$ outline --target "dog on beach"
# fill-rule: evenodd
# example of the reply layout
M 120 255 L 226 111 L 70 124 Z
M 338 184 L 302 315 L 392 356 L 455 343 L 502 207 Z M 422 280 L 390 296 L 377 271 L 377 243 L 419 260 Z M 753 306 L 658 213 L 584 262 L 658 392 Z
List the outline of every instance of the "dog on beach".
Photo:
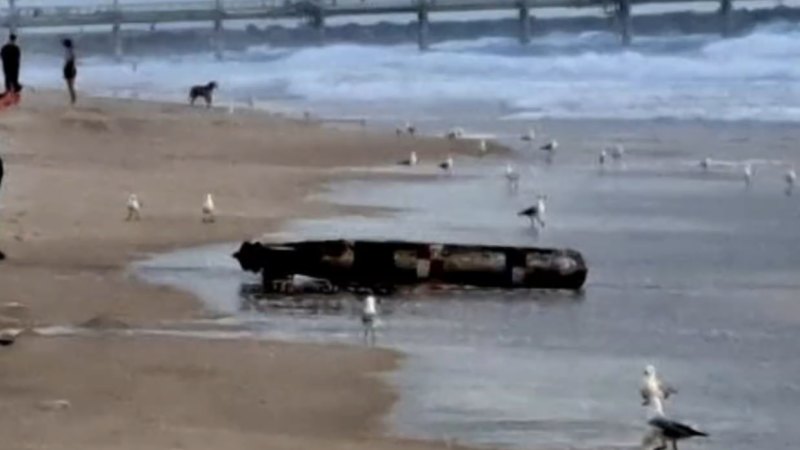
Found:
M 193 106 L 198 98 L 202 98 L 204 100 L 207 107 L 211 107 L 213 100 L 213 92 L 217 87 L 217 82 L 212 81 L 205 85 L 196 85 L 191 87 L 189 92 L 189 96 L 190 104 Z

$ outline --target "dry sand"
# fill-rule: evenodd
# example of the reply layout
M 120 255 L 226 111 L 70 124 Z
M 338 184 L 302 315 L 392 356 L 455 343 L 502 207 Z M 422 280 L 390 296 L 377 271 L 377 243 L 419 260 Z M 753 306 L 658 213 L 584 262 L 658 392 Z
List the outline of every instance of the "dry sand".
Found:
M 307 195 L 341 173 L 335 167 L 386 164 L 404 158 L 413 147 L 423 160 L 437 161 L 450 151 L 470 152 L 468 145 L 441 140 L 386 136 L 361 130 L 338 131 L 255 113 L 229 115 L 222 111 L 165 104 L 99 99 L 85 99 L 77 109 L 68 108 L 59 94 L 26 94 L 22 106 L 0 114 L 0 150 L 6 162 L 6 175 L 0 195 L 0 247 L 9 257 L 0 264 L 0 324 L 97 324 L 119 321 L 136 326 L 207 315 L 190 295 L 138 282 L 125 272 L 129 262 L 152 253 L 209 242 L 242 240 L 272 230 L 292 218 L 341 213 L 343 209 L 307 200 Z M 381 417 L 391 406 L 394 396 L 374 374 L 395 368 L 399 356 L 391 352 L 329 346 L 103 335 L 91 338 L 22 336 L 14 346 L 0 350 L 0 449 L 186 449 L 434 448 L 438 445 L 382 437 Z M 200 207 L 206 192 L 213 193 L 221 215 L 214 225 L 201 224 Z M 124 222 L 126 196 L 135 191 L 143 202 L 142 222 Z M 22 303 L 23 309 L 1 306 L 10 302 Z

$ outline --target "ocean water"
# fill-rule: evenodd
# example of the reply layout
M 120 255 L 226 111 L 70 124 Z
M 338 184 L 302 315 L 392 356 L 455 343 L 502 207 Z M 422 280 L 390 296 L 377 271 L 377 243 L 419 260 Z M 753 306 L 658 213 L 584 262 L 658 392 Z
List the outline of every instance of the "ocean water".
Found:
M 413 42 L 394 46 L 343 44 L 297 49 L 278 48 L 265 45 L 227 53 L 225 62 L 215 61 L 210 53 L 157 58 L 137 57 L 135 71 L 130 60 L 120 64 L 98 56 L 81 59 L 79 84 L 81 88 L 113 95 L 184 99 L 188 85 L 215 80 L 221 84 L 219 95 L 223 102 L 243 102 L 251 98 L 259 102 L 317 111 L 321 114 L 361 113 L 373 119 L 392 120 L 448 116 L 439 109 L 448 102 L 468 102 L 483 105 L 474 109 L 479 115 L 482 109 L 497 111 L 500 118 L 689 118 L 765 120 L 773 121 L 796 120 L 800 115 L 799 67 L 794 63 L 800 55 L 800 23 L 773 23 L 760 26 L 749 34 L 725 40 L 713 35 L 681 35 L 639 36 L 630 48 L 622 49 L 615 34 L 602 32 L 576 34 L 554 33 L 534 39 L 530 46 L 521 46 L 514 39 L 492 38 L 438 43 L 427 53 L 420 53 Z M 23 69 L 23 77 L 30 86 L 61 87 L 59 59 L 31 54 Z
M 653 363 L 681 390 L 667 411 L 712 433 L 708 441 L 685 444 L 685 448 L 730 449 L 762 448 L 789 449 L 800 436 L 792 425 L 800 390 L 796 378 L 799 368 L 800 309 L 797 304 L 800 232 L 800 197 L 784 195 L 781 177 L 785 164 L 796 159 L 796 153 L 777 147 L 735 144 L 758 130 L 772 141 L 795 140 L 797 132 L 784 124 L 739 126 L 721 123 L 693 129 L 691 124 L 643 125 L 625 135 L 620 133 L 630 122 L 590 122 L 586 125 L 556 122 L 540 124 L 539 132 L 569 135 L 572 139 L 550 165 L 534 150 L 518 146 L 512 156 L 457 159 L 455 174 L 424 182 L 353 181 L 332 186 L 323 198 L 334 202 L 396 208 L 400 212 L 388 218 L 349 217 L 298 222 L 274 239 L 366 237 L 574 247 L 584 253 L 591 270 L 583 293 L 478 291 L 405 293 L 382 301 L 378 345 L 404 350 L 410 357 L 391 380 L 400 389 L 401 399 L 388 419 L 393 433 L 508 448 L 635 448 L 646 429 L 636 387 L 644 364 Z M 258 337 L 360 344 L 359 302 L 350 295 L 337 296 L 332 308 L 284 311 L 261 306 L 241 290 L 259 279 L 240 272 L 230 255 L 237 243 L 167 255 L 142 264 L 138 270 L 147 279 L 192 290 L 226 317 L 206 324 L 241 327 Z M 540 192 L 548 193 L 547 229 L 538 234 L 514 214 Z M 629 150 L 623 163 L 598 168 L 595 148 L 578 143 L 612 141 L 623 142 Z M 682 130 L 720 158 L 708 174 L 697 166 L 696 149 L 666 139 Z M 506 161 L 513 161 L 522 175 L 519 192 L 509 191 L 501 172 Z M 758 167 L 753 185 L 747 189 L 740 172 L 746 160 Z M 503 134 L 506 121 L 495 129 L 489 121 L 483 129 Z M 412 171 L 428 172 L 433 160 Z M 388 166 L 377 170 L 407 170 Z
M 311 110 L 323 116 L 365 115 L 374 126 L 389 127 L 411 117 L 424 133 L 438 133 L 456 123 L 515 147 L 510 156 L 457 160 L 455 174 L 424 182 L 354 181 L 333 186 L 326 195 L 328 201 L 398 208 L 391 218 L 348 217 L 296 223 L 277 238 L 320 237 L 380 237 L 572 247 L 584 252 L 591 270 L 583 293 L 475 291 L 402 294 L 382 301 L 378 345 L 401 349 L 410 356 L 401 370 L 390 377 L 402 394 L 389 419 L 392 433 L 511 448 L 635 448 L 645 429 L 637 388 L 643 365 L 653 362 L 680 391 L 667 411 L 708 431 L 712 438 L 684 445 L 714 450 L 794 449 L 800 435 L 793 423 L 800 398 L 799 291 L 800 197 L 784 195 L 780 177 L 788 164 L 797 164 L 798 59 L 799 26 L 775 23 L 729 41 L 706 35 L 645 37 L 623 51 L 609 33 L 551 34 L 526 47 L 505 39 L 446 42 L 421 55 L 412 44 L 397 46 L 338 45 L 307 49 L 251 48 L 218 63 L 209 55 L 187 55 L 166 60 L 140 59 L 137 70 L 96 57 L 82 60 L 80 84 L 100 93 L 180 99 L 188 83 L 219 80 L 221 102 L 242 102 L 250 97 L 271 106 Z M 146 279 L 195 291 L 222 318 L 184 326 L 240 332 L 256 337 L 360 343 L 357 299 L 339 296 L 331 308 L 300 311 L 265 309 L 242 288 L 259 280 L 240 271 L 230 255 L 236 243 L 163 255 L 134 267 Z M 540 192 L 548 194 L 547 229 L 537 235 L 514 214 Z M 533 125 L 542 139 L 558 137 L 563 148 L 550 165 L 537 150 L 518 145 L 517 135 Z M 57 61 L 33 55 L 23 75 L 34 86 L 58 86 Z M 600 169 L 596 163 L 598 149 L 615 141 L 629 149 L 625 162 Z M 522 173 L 520 192 L 510 193 L 501 174 L 506 161 L 512 161 Z M 740 173 L 744 162 L 757 166 L 754 185 L 746 190 Z M 696 162 L 708 155 L 721 162 L 703 174 Z M 424 161 L 422 171 L 437 161 Z

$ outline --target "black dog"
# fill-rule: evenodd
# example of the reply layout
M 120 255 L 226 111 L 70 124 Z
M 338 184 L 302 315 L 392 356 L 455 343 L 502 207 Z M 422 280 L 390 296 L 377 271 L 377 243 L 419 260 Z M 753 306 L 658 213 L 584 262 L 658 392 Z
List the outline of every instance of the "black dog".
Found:
M 196 100 L 199 98 L 203 98 L 205 102 L 207 107 L 211 107 L 213 99 L 213 92 L 217 87 L 217 83 L 213 81 L 205 85 L 200 85 L 192 86 L 190 90 L 189 95 L 190 104 L 194 105 Z

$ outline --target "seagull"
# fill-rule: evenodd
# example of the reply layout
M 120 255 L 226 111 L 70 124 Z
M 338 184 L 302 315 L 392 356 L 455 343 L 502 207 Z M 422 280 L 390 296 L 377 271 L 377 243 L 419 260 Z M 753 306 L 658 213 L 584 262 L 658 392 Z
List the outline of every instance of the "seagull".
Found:
M 132 193 L 129 196 L 127 203 L 127 209 L 128 213 L 126 221 L 136 220 L 136 221 L 140 220 L 141 203 L 137 195 Z
M 651 400 L 653 409 L 648 424 L 652 430 L 645 439 L 645 443 L 648 444 L 659 438 L 662 444 L 654 450 L 666 450 L 668 442 L 672 442 L 672 450 L 678 450 L 677 441 L 699 436 L 705 438 L 708 434 L 698 430 L 680 422 L 667 418 L 664 414 L 660 398 L 654 396 Z
M 478 148 L 480 155 L 485 155 L 488 151 L 488 147 L 486 141 L 483 139 L 481 139 L 478 144 Z
M 464 134 L 464 130 L 462 128 L 458 127 L 454 127 L 449 130 L 446 135 L 447 138 L 453 140 L 462 138 Z
M 710 158 L 706 157 L 700 161 L 699 165 L 704 171 L 708 171 L 710 168 L 712 162 Z
M 743 171 L 743 175 L 746 187 L 748 188 L 751 186 L 752 180 L 754 173 L 752 165 L 748 163 L 744 166 Z
M 540 147 L 540 150 L 546 151 L 552 153 L 558 148 L 558 142 L 555 140 L 550 140 L 549 142 L 544 145 Z
M 452 170 L 454 162 L 452 157 L 448 156 L 444 161 L 439 164 L 439 168 L 449 173 Z
M 215 221 L 215 207 L 213 199 L 212 194 L 208 193 L 203 204 L 202 209 L 202 219 L 203 223 L 211 223 Z
M 399 164 L 404 165 L 413 166 L 417 165 L 418 161 L 417 155 L 415 151 L 411 151 L 409 155 L 409 158 L 405 160 L 399 162 Z
M 416 129 L 414 125 L 410 122 L 406 121 L 402 127 L 397 127 L 396 130 L 396 134 L 399 136 L 405 133 L 409 134 L 410 136 L 414 136 L 415 134 Z
M 527 142 L 531 142 L 535 140 L 535 130 L 533 129 L 529 129 L 524 133 L 523 133 L 520 139 L 523 141 Z
M 600 153 L 598 157 L 598 161 L 599 165 L 604 166 L 607 158 L 607 152 L 604 148 Z
M 618 161 L 622 159 L 625 153 L 625 149 L 624 148 L 621 144 L 617 144 L 611 147 L 609 152 L 612 158 L 616 161 Z
M 514 190 L 518 189 L 519 183 L 519 174 L 509 162 L 506 167 L 505 172 L 505 176 L 509 183 L 509 187 Z
M 375 296 L 370 295 L 365 298 L 361 318 L 362 324 L 364 328 L 363 331 L 364 341 L 369 344 L 374 345 L 375 341 L 375 328 L 378 316 Z
M 538 195 L 536 204 L 519 212 L 517 216 L 523 216 L 529 218 L 531 222 L 531 226 L 536 227 L 537 225 L 541 228 L 545 227 L 544 217 L 546 209 L 545 201 L 547 196 L 542 195 Z
M 666 384 L 657 377 L 655 367 L 652 365 L 647 365 L 644 370 L 644 374 L 641 381 L 640 392 L 643 401 L 642 405 L 645 406 L 650 405 L 652 398 L 667 399 L 673 394 L 677 393 L 676 389 Z
M 791 195 L 793 191 L 796 181 L 796 174 L 795 169 L 791 168 L 785 173 L 784 178 L 786 185 L 786 195 Z

